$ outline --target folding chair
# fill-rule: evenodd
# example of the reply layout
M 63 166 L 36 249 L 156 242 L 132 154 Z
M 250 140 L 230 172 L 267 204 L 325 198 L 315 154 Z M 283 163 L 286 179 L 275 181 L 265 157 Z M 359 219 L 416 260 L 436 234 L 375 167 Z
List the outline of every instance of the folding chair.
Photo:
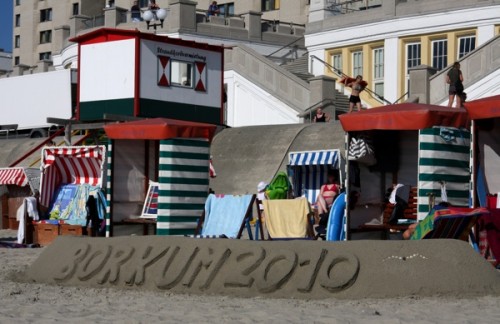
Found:
M 256 195 L 218 195 L 210 194 L 207 199 L 204 211 L 200 219 L 195 233 L 195 237 L 200 238 L 241 238 L 242 233 L 246 223 L 251 218 L 253 205 Z
M 278 239 L 313 239 L 314 235 L 310 219 L 313 214 L 311 210 L 310 205 L 306 198 L 302 197 L 303 198 L 291 199 L 285 199 L 267 200 L 263 201 L 264 209 L 266 217 L 265 223 L 269 239 L 275 240 Z

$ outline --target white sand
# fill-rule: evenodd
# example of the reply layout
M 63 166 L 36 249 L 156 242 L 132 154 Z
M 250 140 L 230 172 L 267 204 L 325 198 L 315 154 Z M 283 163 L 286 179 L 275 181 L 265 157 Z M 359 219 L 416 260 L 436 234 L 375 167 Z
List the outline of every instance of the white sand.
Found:
M 295 323 L 304 322 L 327 323 L 364 323 L 368 322 L 385 323 L 415 322 L 454 323 L 497 323 L 500 318 L 500 297 L 484 297 L 472 299 L 448 298 L 424 298 L 370 299 L 343 301 L 331 299 L 318 301 L 254 298 L 250 299 L 215 296 L 176 295 L 159 292 L 66 287 L 21 283 L 12 280 L 16 273 L 21 272 L 38 257 L 43 249 L 10 249 L 0 248 L 0 323 L 27 322 L 45 323 L 50 322 L 123 322 L 127 323 L 170 322 L 241 322 L 245 323 L 262 322 Z M 14 236 L 16 231 L 0 230 L 0 237 Z

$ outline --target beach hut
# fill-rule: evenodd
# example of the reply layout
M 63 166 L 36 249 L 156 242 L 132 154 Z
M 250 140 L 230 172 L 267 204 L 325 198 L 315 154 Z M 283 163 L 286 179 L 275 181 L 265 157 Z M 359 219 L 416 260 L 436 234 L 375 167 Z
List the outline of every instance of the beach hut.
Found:
M 500 193 L 500 95 L 477 100 L 465 103 L 465 107 L 472 121 L 471 129 L 472 135 L 471 156 L 474 161 L 471 176 L 471 197 L 473 198 L 471 202 L 471 207 L 487 207 L 487 194 L 494 195 Z
M 402 103 L 339 116 L 342 126 L 347 133 L 345 143 L 351 147 L 347 153 L 346 174 L 346 199 L 348 203 L 354 190 L 359 193 L 358 207 L 353 210 L 346 208 L 347 232 L 350 238 L 350 228 L 356 228 L 373 218 L 380 218 L 387 189 L 399 183 L 416 187 L 417 195 L 416 218 L 423 219 L 429 211 L 429 194 L 435 195 L 437 203 L 443 198 L 441 194 L 442 185 L 446 184 L 448 201 L 454 205 L 461 206 L 468 206 L 469 166 L 469 157 L 470 133 L 466 129 L 467 115 L 465 109 L 454 109 L 440 106 L 409 103 Z M 354 142 L 362 142 L 361 149 L 352 151 Z
M 18 229 L 18 225 L 19 223 L 16 217 L 17 210 L 21 205 L 26 197 L 32 196 L 35 191 L 39 189 L 40 177 L 40 170 L 36 168 L 14 167 L 7 168 L 0 168 L 0 184 L 3 188 L 2 201 L 2 229 Z
M 157 199 L 157 220 L 151 220 L 151 215 L 143 222 L 156 224 L 156 235 L 176 235 L 193 234 L 204 207 L 208 193 L 210 156 L 209 146 L 216 129 L 216 125 L 162 118 L 154 118 L 114 124 L 107 124 L 104 128 L 109 139 L 108 150 L 107 198 L 108 206 L 106 221 L 106 236 L 113 236 L 113 225 L 132 219 L 139 220 L 147 192 L 152 192 L 149 186 L 151 180 L 158 183 Z
M 320 191 L 320 186 L 326 183 L 328 172 L 333 171 L 337 173 L 339 182 L 343 184 L 343 171 L 345 164 L 344 160 L 338 149 L 330 150 L 319 150 L 295 152 L 288 153 L 289 161 L 287 168 L 288 175 L 292 180 L 293 193 L 295 197 L 305 196 L 311 204 L 315 204 Z

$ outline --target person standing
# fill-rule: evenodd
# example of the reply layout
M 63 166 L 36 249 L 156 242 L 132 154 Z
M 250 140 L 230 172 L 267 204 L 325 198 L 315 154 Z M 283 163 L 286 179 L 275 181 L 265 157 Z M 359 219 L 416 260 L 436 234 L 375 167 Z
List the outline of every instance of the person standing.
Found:
M 460 69 L 460 62 L 455 62 L 452 67 L 448 72 L 446 76 L 446 81 L 449 85 L 449 98 L 448 107 L 452 107 L 454 100 L 456 96 L 456 103 L 455 107 L 458 108 L 462 107 L 461 98 L 464 90 L 463 83 L 463 77 L 462 73 Z
M 355 105 L 356 105 L 358 112 L 361 111 L 361 107 L 360 92 L 364 90 L 365 87 L 362 76 L 358 75 L 354 81 L 348 84 L 347 85 L 347 86 L 352 88 L 352 90 L 351 95 L 349 99 L 349 113 L 351 113 Z
M 132 6 L 130 10 L 131 12 L 131 18 L 133 22 L 140 22 L 141 20 L 141 13 L 140 8 L 138 4 L 138 1 L 134 1 Z

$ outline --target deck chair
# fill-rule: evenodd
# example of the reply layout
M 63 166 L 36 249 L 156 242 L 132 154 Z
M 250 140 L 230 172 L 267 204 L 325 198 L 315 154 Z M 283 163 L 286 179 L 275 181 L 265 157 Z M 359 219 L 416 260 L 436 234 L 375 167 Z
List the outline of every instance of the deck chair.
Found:
M 266 191 L 266 195 L 270 200 L 279 199 L 285 199 L 290 198 L 289 193 L 291 189 L 291 185 L 286 173 L 280 170 L 269 184 Z
M 210 194 L 207 199 L 205 204 L 205 208 L 197 227 L 195 237 L 202 238 L 240 238 L 242 234 L 246 221 L 251 217 L 253 205 L 256 195 L 244 195 L 240 196 L 234 195 L 220 195 Z
M 294 199 L 287 199 L 267 200 L 263 201 L 264 209 L 266 217 L 265 223 L 269 239 L 275 240 L 278 239 L 297 239 L 314 238 L 311 221 L 312 213 L 309 203 L 305 197 Z
M 457 239 L 465 241 L 468 241 L 470 230 L 475 224 L 477 220 L 481 215 L 487 214 L 490 212 L 485 208 L 475 208 L 443 207 L 437 206 L 433 208 L 425 219 L 416 226 L 415 231 L 411 237 L 411 240 L 444 238 L 451 239 Z

